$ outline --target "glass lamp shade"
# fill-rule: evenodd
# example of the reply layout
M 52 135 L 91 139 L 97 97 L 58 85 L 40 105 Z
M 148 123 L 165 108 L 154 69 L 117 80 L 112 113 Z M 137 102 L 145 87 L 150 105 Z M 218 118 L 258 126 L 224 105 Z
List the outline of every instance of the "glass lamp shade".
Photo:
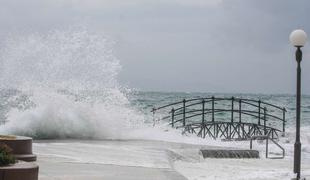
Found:
M 291 44 L 297 47 L 301 47 L 304 46 L 307 40 L 307 35 L 303 30 L 299 29 L 298 30 L 294 30 L 290 35 L 289 37 Z

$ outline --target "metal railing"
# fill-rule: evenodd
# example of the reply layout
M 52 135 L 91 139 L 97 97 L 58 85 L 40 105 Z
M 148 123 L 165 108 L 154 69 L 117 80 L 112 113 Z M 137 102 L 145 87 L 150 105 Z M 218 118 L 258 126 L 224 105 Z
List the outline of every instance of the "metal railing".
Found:
M 273 139 L 272 139 L 268 136 L 252 136 L 250 139 L 250 149 L 252 150 L 253 147 L 252 142 L 254 140 L 266 140 L 266 145 L 265 156 L 266 158 L 277 159 L 283 159 L 285 156 L 285 149 Z M 267 156 L 269 155 L 269 140 L 271 140 L 276 146 L 282 150 L 282 156 L 278 157 L 271 157 Z
M 285 127 L 286 123 L 285 118 L 286 109 L 260 100 L 256 100 L 232 97 L 230 98 L 217 98 L 213 96 L 212 97 L 187 99 L 152 109 L 154 124 L 159 121 L 164 121 L 169 123 L 172 127 L 179 128 L 184 128 L 183 132 L 195 133 L 204 138 L 208 135 L 213 138 L 224 137 L 224 139 L 247 139 L 255 135 L 266 135 L 271 136 L 272 139 L 277 138 L 279 132 L 285 132 Z

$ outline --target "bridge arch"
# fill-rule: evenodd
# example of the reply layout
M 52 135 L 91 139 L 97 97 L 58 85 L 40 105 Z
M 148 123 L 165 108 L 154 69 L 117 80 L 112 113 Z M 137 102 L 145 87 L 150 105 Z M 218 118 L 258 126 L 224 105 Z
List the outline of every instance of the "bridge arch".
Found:
M 200 98 L 184 99 L 180 101 L 162 106 L 153 108 L 152 111 L 154 119 L 154 125 L 160 121 L 164 121 L 174 128 L 182 128 L 184 133 L 193 133 L 203 138 L 207 137 L 229 139 L 248 139 L 253 136 L 262 135 L 266 135 L 274 139 L 278 138 L 280 134 L 285 132 L 285 128 L 286 122 L 285 117 L 286 109 L 282 107 L 259 100 L 232 97 L 230 98 L 217 98 L 213 96 L 212 97 Z

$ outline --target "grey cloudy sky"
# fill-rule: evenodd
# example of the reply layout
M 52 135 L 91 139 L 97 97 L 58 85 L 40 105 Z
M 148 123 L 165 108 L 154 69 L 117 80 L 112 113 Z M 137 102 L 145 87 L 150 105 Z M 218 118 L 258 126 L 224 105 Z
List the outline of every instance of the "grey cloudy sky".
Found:
M 116 42 L 115 47 L 116 56 L 120 59 L 123 67 L 119 77 L 121 83 L 130 87 L 143 90 L 160 91 L 181 91 L 265 93 L 295 93 L 296 64 L 294 60 L 294 48 L 289 44 L 288 37 L 291 31 L 300 27 L 310 34 L 310 1 L 306 0 L 171 0 L 27 0 L 0 0 L 0 40 L 5 38 L 11 32 L 27 33 L 36 32 L 44 32 L 57 28 L 81 23 L 98 32 L 103 32 Z M 303 93 L 310 94 L 310 43 L 303 48 L 304 57 L 302 65 L 303 87 Z

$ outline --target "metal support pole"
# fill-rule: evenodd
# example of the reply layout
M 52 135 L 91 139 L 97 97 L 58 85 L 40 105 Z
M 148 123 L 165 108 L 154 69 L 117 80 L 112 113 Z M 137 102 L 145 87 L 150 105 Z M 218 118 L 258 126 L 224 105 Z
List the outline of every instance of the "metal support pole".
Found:
M 174 116 L 175 111 L 174 108 L 172 108 L 171 113 L 171 124 L 173 128 L 174 126 L 174 118 L 175 114 Z
M 250 150 L 252 150 L 252 143 L 253 139 L 251 137 L 250 142 Z
M 268 141 L 269 137 L 267 137 L 266 140 L 266 158 L 268 158 Z
M 233 124 L 234 118 L 234 114 L 233 116 L 234 110 L 234 97 L 232 97 L 232 100 L 231 109 L 232 107 L 231 112 L 231 121 Z
M 298 46 L 296 52 L 297 70 L 297 78 L 296 105 L 296 138 L 294 146 L 294 173 L 298 174 L 297 175 L 297 180 L 301 179 L 300 178 L 301 160 L 301 151 L 300 132 L 300 122 L 301 96 L 301 68 L 300 64 L 302 60 L 302 53 L 301 48 L 302 47 Z
M 185 122 L 186 118 L 185 112 L 186 113 L 185 109 L 187 107 L 185 105 L 186 101 L 187 100 L 183 99 L 183 124 L 184 128 L 186 124 Z
M 202 137 L 205 138 L 205 134 L 206 136 L 205 131 L 205 101 L 203 98 L 202 103 L 202 121 L 203 135 Z
M 268 108 L 264 107 L 264 135 L 267 135 L 266 124 L 267 119 L 266 118 L 266 113 L 267 109 Z
M 262 124 L 261 123 L 261 102 L 259 99 L 258 104 L 258 125 Z
M 283 108 L 283 137 L 285 133 L 285 124 L 286 126 L 285 122 L 286 124 L 285 116 L 286 110 L 287 109 Z
M 156 123 L 155 120 L 155 113 L 156 109 L 154 108 L 152 109 L 153 115 L 153 125 L 154 127 Z
M 242 103 L 241 99 L 239 99 L 239 123 L 241 123 L 241 103 Z
M 215 105 L 214 100 L 215 99 L 213 95 L 212 98 L 212 122 L 214 122 L 214 103 Z

